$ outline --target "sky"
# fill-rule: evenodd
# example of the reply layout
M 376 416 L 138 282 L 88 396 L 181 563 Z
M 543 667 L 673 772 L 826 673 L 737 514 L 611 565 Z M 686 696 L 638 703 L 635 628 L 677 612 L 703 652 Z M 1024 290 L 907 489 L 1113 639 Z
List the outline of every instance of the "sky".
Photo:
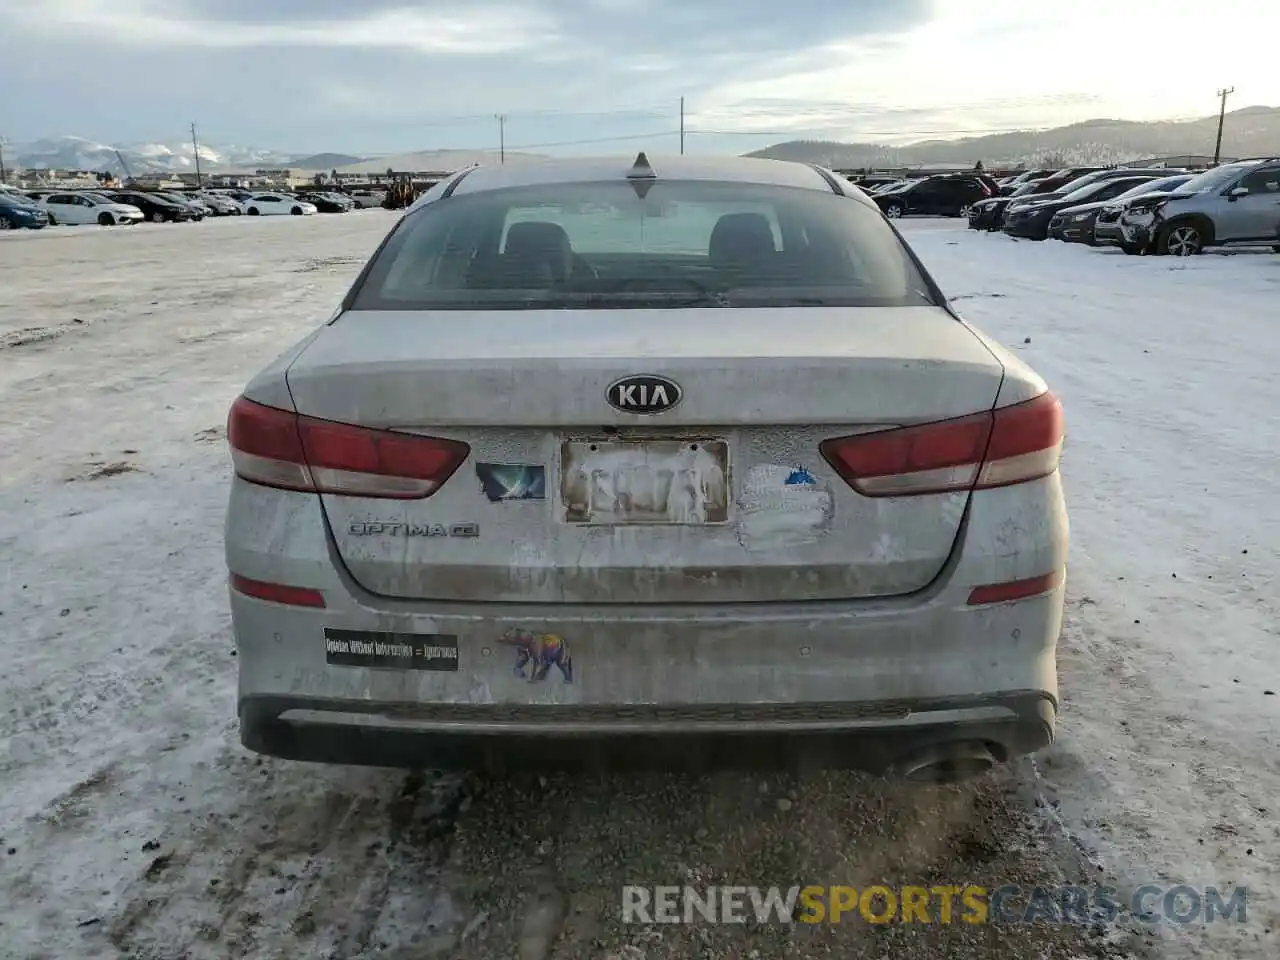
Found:
M 194 120 L 204 142 L 302 153 L 332 151 L 364 156 L 433 149 L 497 149 L 501 132 L 507 149 L 557 154 L 624 152 L 639 143 L 656 150 L 678 149 L 683 96 L 687 152 L 740 153 L 792 138 L 897 143 L 1051 126 L 1092 118 L 1183 119 L 1216 113 L 1218 87 L 1235 86 L 1229 108 L 1280 104 L 1280 74 L 1275 67 L 1276 0 L 1224 0 L 1208 5 L 1181 0 L 1044 0 L 983 6 L 958 0 L 382 0 L 0 0 L 0 136 L 15 143 L 71 134 L 114 145 L 182 142 Z

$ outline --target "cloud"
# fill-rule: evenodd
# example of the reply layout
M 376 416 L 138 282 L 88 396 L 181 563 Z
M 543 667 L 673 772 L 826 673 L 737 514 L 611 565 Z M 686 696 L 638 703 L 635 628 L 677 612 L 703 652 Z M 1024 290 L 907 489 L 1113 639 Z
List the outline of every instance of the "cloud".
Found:
M 855 5 L 815 3 L 799 15 L 783 14 L 772 0 L 456 0 L 100 0 L 0 0 L 0 76 L 6 88 L 25 91 L 14 117 L 29 138 L 53 133 L 51 116 L 61 130 L 105 140 L 160 139 L 192 115 L 214 136 L 290 149 L 397 150 L 433 146 L 470 146 L 469 139 L 493 140 L 495 112 L 511 115 L 511 137 L 527 142 L 597 139 L 677 128 L 679 97 L 694 101 L 714 84 L 767 78 L 837 37 L 888 36 L 928 20 L 932 0 L 871 0 Z
M 567 149 L 631 149 L 634 138 L 653 137 L 650 150 L 677 146 L 680 99 L 684 97 L 690 149 L 745 151 L 789 136 L 904 140 L 1063 122 L 1127 107 L 1186 115 L 1200 94 L 1190 91 L 1176 105 L 1163 91 L 1114 81 L 1114 46 L 1071 48 L 1078 71 L 1046 71 L 1043 66 L 1059 40 L 1108 9 L 1101 21 L 1137 32 L 1150 17 L 1167 26 L 1168 14 L 1152 0 L 1135 0 L 1119 9 L 1112 0 L 1077 0 L 1076 6 L 1034 4 L 980 15 L 960 0 L 871 0 L 782 4 L 772 0 L 216 0 L 0 0 L 0 88 L 6 92 L 5 134 L 15 141 L 68 132 L 107 142 L 174 141 L 195 118 L 209 143 L 246 143 L 284 150 L 367 153 L 497 146 L 499 112 L 509 117 L 503 131 L 509 145 L 565 144 Z M 1245 93 L 1247 82 L 1275 85 L 1257 30 L 1202 56 L 1197 76 L 1222 75 L 1253 102 L 1267 102 L 1269 90 Z M 1273 0 L 1232 0 L 1263 12 Z M 1251 77 L 1239 66 L 1258 63 Z
M 49 0 L 43 5 L 18 3 L 10 15 L 17 24 L 35 32 L 43 25 L 56 24 L 73 36 L 108 38 L 115 43 L 144 48 L 185 47 L 237 50 L 255 48 L 325 47 L 359 49 L 398 48 L 438 54 L 481 54 L 514 51 L 555 40 L 549 16 L 533 8 L 492 6 L 434 12 L 403 4 L 376 4 L 359 8 L 323 0 L 309 16 L 301 17 L 302 6 L 292 0 L 274 0 L 278 7 L 247 7 L 238 17 L 229 17 L 226 9 L 210 5 L 209 9 L 175 8 L 159 0 Z

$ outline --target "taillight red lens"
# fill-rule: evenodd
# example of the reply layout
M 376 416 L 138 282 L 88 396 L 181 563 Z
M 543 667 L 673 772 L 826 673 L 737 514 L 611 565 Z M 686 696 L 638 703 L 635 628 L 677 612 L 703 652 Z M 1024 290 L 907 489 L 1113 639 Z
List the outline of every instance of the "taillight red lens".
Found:
M 1062 571 L 1055 572 L 1037 577 L 976 587 L 972 589 L 967 602 L 971 606 L 991 605 L 1016 601 L 1042 595 L 1057 588 L 1062 581 Z
M 284 489 L 374 498 L 421 499 L 431 495 L 450 478 L 470 453 L 464 442 L 368 428 L 312 418 L 260 404 L 241 397 L 233 404 L 228 421 L 228 438 L 237 475 L 252 483 Z
M 233 573 L 230 577 L 230 585 L 236 592 L 253 598 L 283 605 L 316 608 L 326 608 L 324 594 L 316 589 L 277 584 L 249 579 Z
M 1038 479 L 1054 472 L 1058 467 L 1064 430 L 1061 403 L 1054 394 L 1048 392 L 1030 401 L 989 412 L 938 422 L 828 440 L 819 445 L 823 457 L 857 492 L 874 497 L 909 496 L 1003 486 Z

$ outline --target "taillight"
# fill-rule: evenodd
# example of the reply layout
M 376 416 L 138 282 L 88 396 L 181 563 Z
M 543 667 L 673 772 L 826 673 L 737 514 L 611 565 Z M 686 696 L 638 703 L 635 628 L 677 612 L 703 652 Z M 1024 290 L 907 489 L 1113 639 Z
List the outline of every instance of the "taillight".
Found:
M 1058 398 L 1049 391 L 1032 400 L 1001 409 L 945 421 L 827 440 L 819 446 L 823 457 L 857 492 L 873 497 L 909 496 L 1005 486 L 1046 477 L 1058 468 L 1064 432 L 1062 409 Z
M 239 397 L 231 408 L 227 431 L 235 472 L 240 478 L 259 485 L 290 490 L 374 498 L 421 499 L 430 496 L 446 482 L 470 454 L 468 445 L 458 441 L 368 428 L 303 416 Z

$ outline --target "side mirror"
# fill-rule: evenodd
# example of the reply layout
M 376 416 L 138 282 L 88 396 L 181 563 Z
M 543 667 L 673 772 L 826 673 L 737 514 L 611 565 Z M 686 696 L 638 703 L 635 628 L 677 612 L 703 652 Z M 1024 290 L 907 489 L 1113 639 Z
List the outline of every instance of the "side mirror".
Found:
M 1236 187 L 1229 191 L 1228 197 L 1232 202 L 1241 197 L 1249 195 L 1250 191 L 1246 188 L 1240 187 Z

